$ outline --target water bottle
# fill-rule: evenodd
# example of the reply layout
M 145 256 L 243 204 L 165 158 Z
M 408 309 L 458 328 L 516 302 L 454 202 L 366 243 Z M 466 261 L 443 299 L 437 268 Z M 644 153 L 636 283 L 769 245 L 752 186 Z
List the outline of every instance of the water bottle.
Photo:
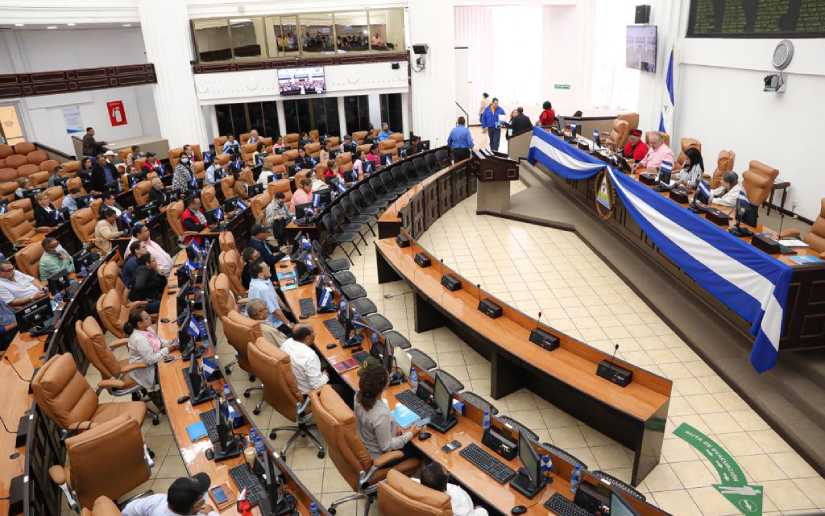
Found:
M 80 269 L 79 274 L 82 278 L 84 278 L 88 275 L 88 271 L 85 265 L 86 264 L 82 264 Z
M 542 474 L 547 481 L 549 481 L 551 476 L 552 467 L 552 463 L 550 455 L 543 455 L 541 461 L 542 459 Z
M 571 492 L 575 495 L 579 484 L 581 480 L 581 466 L 577 464 L 571 476 L 570 487 L 571 485 Z
M 410 386 L 412 391 L 416 393 L 418 385 L 418 380 L 417 373 L 415 369 L 412 369 L 409 376 L 409 380 Z
M 310 505 L 310 515 L 313 516 L 318 516 L 319 512 L 317 504 L 313 501 Z
M 485 431 L 489 430 L 491 426 L 491 422 L 489 410 L 485 408 L 483 413 L 483 417 L 482 422 L 483 430 Z
M 228 383 L 225 383 L 223 389 L 223 397 L 228 400 L 232 398 L 231 391 L 231 390 Z

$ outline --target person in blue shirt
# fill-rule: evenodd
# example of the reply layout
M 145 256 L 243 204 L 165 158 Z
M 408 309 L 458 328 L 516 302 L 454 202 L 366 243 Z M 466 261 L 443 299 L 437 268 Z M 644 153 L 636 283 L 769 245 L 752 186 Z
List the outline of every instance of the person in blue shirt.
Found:
M 273 253 L 269 243 L 266 240 L 269 235 L 269 231 L 267 227 L 261 224 L 255 224 L 252 228 L 251 237 L 248 242 L 248 246 L 256 250 L 260 253 L 260 259 L 269 265 L 271 270 L 275 271 L 275 264 L 285 256 L 284 253 L 278 252 Z
M 224 153 L 231 154 L 236 154 L 240 153 L 240 148 L 239 143 L 235 140 L 234 135 L 228 135 L 227 140 L 224 144 L 222 150 Z
M 505 115 L 506 113 L 498 104 L 498 99 L 493 97 L 492 101 L 482 113 L 481 122 L 482 128 L 486 129 L 488 133 L 490 142 L 490 149 L 494 151 L 498 151 L 501 131 L 500 130 L 500 115 Z
M 129 245 L 130 254 L 125 261 L 121 271 L 121 278 L 124 284 L 128 289 L 132 289 L 134 287 L 135 279 L 135 273 L 139 264 L 137 258 L 147 253 L 145 245 L 142 241 L 136 240 Z
M 452 151 L 454 161 L 458 162 L 469 157 L 474 144 L 470 131 L 466 126 L 466 119 L 461 115 L 457 120 L 456 126 L 451 131 L 447 140 L 447 144 Z
M 271 280 L 272 274 L 268 265 L 262 260 L 254 263 L 251 269 L 253 274 L 248 292 L 248 300 L 259 299 L 265 302 L 267 306 L 267 310 L 269 314 L 268 321 L 287 337 L 292 337 L 292 329 L 291 324 L 282 310 L 280 304 L 277 292 Z
M 387 122 L 383 122 L 381 132 L 378 134 L 377 139 L 378 142 L 385 140 L 390 137 L 392 133 L 389 129 Z

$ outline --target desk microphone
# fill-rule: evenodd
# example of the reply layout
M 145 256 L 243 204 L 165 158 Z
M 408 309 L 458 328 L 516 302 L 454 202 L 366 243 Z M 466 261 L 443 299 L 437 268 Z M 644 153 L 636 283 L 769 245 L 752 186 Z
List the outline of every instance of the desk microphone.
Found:
M 619 348 L 619 344 L 615 344 L 614 351 L 614 352 L 611 358 L 611 363 L 615 364 L 615 358 L 617 351 Z
M 625 387 L 631 383 L 633 378 L 633 371 L 615 363 L 615 355 L 619 348 L 619 344 L 615 344 L 614 352 L 610 360 L 606 359 L 601 360 L 598 364 L 596 374 L 600 377 L 605 379 L 621 387 Z
M 35 368 L 31 378 L 25 379 L 16 368 L 13 363 L 8 357 L 8 355 L 4 354 L 3 357 L 9 364 L 17 377 L 22 381 L 26 383 L 30 384 L 34 376 L 36 375 L 38 368 Z M 31 393 L 31 386 L 29 391 Z

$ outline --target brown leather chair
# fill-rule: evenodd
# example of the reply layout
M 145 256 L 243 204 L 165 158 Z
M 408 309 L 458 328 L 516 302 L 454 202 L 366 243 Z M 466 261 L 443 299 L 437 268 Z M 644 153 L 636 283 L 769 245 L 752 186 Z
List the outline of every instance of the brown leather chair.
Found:
M 83 375 L 78 371 L 71 353 L 56 354 L 44 364 L 35 375 L 31 384 L 33 398 L 42 412 L 50 418 L 59 427 L 67 432 L 82 432 L 97 425 L 124 415 L 141 425 L 145 417 L 146 411 L 146 403 L 130 401 L 101 403 Z M 114 382 L 101 380 L 97 389 L 103 389 Z
M 395 141 L 396 145 L 399 149 L 404 146 L 404 137 L 403 133 L 397 132 L 390 134 L 390 138 Z
M 394 162 L 398 160 L 398 148 L 395 141 L 391 139 L 387 139 L 379 142 L 379 153 L 381 157 L 383 163 L 384 156 L 388 155 L 392 155 L 392 161 Z
M 94 231 L 97 220 L 97 218 L 90 207 L 87 207 L 76 210 L 70 217 L 70 222 L 76 236 L 82 243 L 91 242 L 94 240 Z
M 39 163 L 39 167 L 41 171 L 51 172 L 53 169 L 59 165 L 59 161 L 51 159 L 47 159 Z
M 9 156 L 5 159 L 5 166 L 10 168 L 17 169 L 27 164 L 27 160 L 25 155 L 14 154 Z
M 343 169 L 344 172 L 348 172 L 352 170 L 353 166 L 352 153 L 348 152 L 343 152 L 345 153 L 341 153 L 337 156 L 335 161 L 336 167 L 339 170 Z
M 351 135 L 354 142 L 358 145 L 363 145 L 366 137 L 368 133 L 368 131 L 356 131 L 351 134 Z
M 234 191 L 235 179 L 232 175 L 221 178 L 220 185 L 224 199 L 230 199 L 236 197 L 236 195 Z
M 120 294 L 117 289 L 112 289 L 100 296 L 96 304 L 97 313 L 103 323 L 104 327 L 117 338 L 125 338 L 127 336 L 124 330 L 124 326 L 128 319 L 130 308 L 126 301 Z
M 606 142 L 606 146 L 613 149 L 620 149 L 623 147 L 629 133 L 630 129 L 628 122 L 625 120 L 616 119 L 614 121 Z
M 378 484 L 378 506 L 381 516 L 453 516 L 450 496 L 445 492 L 437 491 L 425 486 L 394 470 L 390 470 L 385 479 Z
M 192 165 L 192 171 L 196 179 L 204 180 L 205 176 L 205 163 L 202 161 L 195 161 Z
M 628 122 L 629 126 L 629 130 L 637 129 L 639 125 L 639 120 L 640 118 L 638 113 L 632 112 L 626 112 L 617 114 L 617 119 L 624 120 Z
M 309 137 L 312 142 L 319 142 L 320 140 L 320 131 L 316 129 L 313 129 L 309 131 Z
M 215 149 L 216 152 L 221 152 L 223 148 L 223 145 L 228 141 L 228 137 L 226 136 L 218 136 L 213 139 L 213 142 Z
M 27 162 L 34 165 L 39 165 L 44 161 L 48 160 L 48 155 L 45 151 L 41 150 L 34 150 L 26 154 Z
M 238 139 L 240 147 L 241 146 L 245 145 L 249 139 L 251 134 L 250 132 L 245 132 L 247 133 L 241 133 Z
M 142 436 L 139 424 L 127 416 L 120 416 L 96 425 L 86 432 L 65 439 L 66 453 L 66 465 L 55 465 L 49 468 L 49 476 L 66 494 L 70 507 L 78 511 L 82 506 L 89 507 L 102 495 L 115 500 L 125 495 L 149 479 L 151 475 L 152 462 Z
M 0 197 L 4 200 L 8 202 L 14 200 L 14 193 L 17 187 L 16 182 L 12 181 L 4 181 L 0 183 Z M 0 169 L 0 174 L 2 174 L 4 170 L 13 170 L 11 169 Z
M 805 235 L 804 240 L 811 248 L 820 253 L 821 258 L 825 259 L 825 197 L 821 202 L 820 212 L 809 232 Z
M 132 190 L 133 196 L 135 200 L 136 205 L 141 206 L 146 205 L 149 201 L 149 196 L 152 186 L 151 180 L 144 180 L 139 182 L 138 182 Z
M 211 277 L 209 281 L 210 295 L 210 301 L 215 312 L 219 316 L 226 316 L 233 310 L 238 311 L 238 306 L 235 295 L 230 286 L 229 278 L 225 273 L 220 273 Z
M 17 168 L 18 177 L 28 177 L 32 180 L 31 176 L 40 172 L 39 166 L 27 163 L 22 165 Z
M 103 380 L 106 380 L 104 387 L 112 396 L 117 397 L 131 395 L 140 396 L 144 403 L 148 400 L 142 387 L 134 381 L 128 373 L 135 370 L 153 367 L 141 362 L 130 363 L 128 358 L 118 360 L 112 350 L 127 345 L 128 339 L 124 338 L 115 340 L 111 344 L 107 344 L 104 334 L 97 321 L 94 317 L 88 316 L 83 320 L 75 321 L 76 339 L 86 357 L 100 373 Z M 147 407 L 147 411 L 152 415 L 153 425 L 159 425 L 159 414 Z
M 0 181 L 7 182 L 15 183 L 16 188 L 16 180 L 18 177 L 17 171 L 15 168 L 11 168 L 5 167 L 5 159 L 2 167 L 0 167 Z
M 274 200 L 276 192 L 284 192 L 284 200 L 287 204 L 291 200 L 292 196 L 289 179 L 281 179 L 270 182 L 267 187 L 267 191 L 271 194 Z
M 76 160 L 67 161 L 62 163 L 63 167 L 63 173 L 69 176 L 73 176 L 79 171 L 80 167 L 80 162 Z
M 219 268 L 220 272 L 226 274 L 229 278 L 230 286 L 236 295 L 240 297 L 245 297 L 248 290 L 244 288 L 241 279 L 241 275 L 243 267 L 243 263 L 237 249 L 231 249 L 227 251 L 222 251 L 219 255 Z
M 225 153 L 221 153 L 216 156 L 215 160 L 220 164 L 223 166 L 227 166 L 230 162 L 231 161 L 231 157 L 229 154 Z
M 176 201 L 169 204 L 166 211 L 167 221 L 172 229 L 179 238 L 183 238 L 186 233 L 181 222 L 181 215 L 185 209 L 183 201 Z
M 272 150 L 273 142 L 273 138 L 271 137 L 260 137 L 259 141 L 265 145 L 265 148 L 267 152 L 271 152 Z
M 227 251 L 231 249 L 237 250 L 236 242 L 233 233 L 229 231 L 224 231 L 219 234 L 219 241 L 220 251 Z
M 294 165 L 296 160 L 299 158 L 299 154 L 298 150 L 292 149 L 286 151 L 281 155 L 285 158 L 284 164 L 286 167 L 290 167 Z
M 326 138 L 325 147 L 327 151 L 337 150 L 340 148 L 341 142 L 340 138 L 336 136 L 330 136 Z
M 284 145 L 292 149 L 298 150 L 300 138 L 300 133 L 289 133 L 284 136 Z
M 100 209 L 102 205 L 102 198 L 96 198 L 98 199 L 94 199 L 90 204 L 89 207 L 94 215 L 94 216 L 96 220 L 99 216 Z
M 33 222 L 22 209 L 11 209 L 0 216 L 0 229 L 6 238 L 12 245 L 17 246 L 25 245 L 35 236 L 36 232 Z
M 365 157 L 372 147 L 372 144 L 363 144 L 357 146 L 357 150 L 362 152 Z
M 754 160 L 749 162 L 749 169 L 743 173 L 743 187 L 751 203 L 759 207 L 769 198 L 773 188 L 774 182 L 779 173 L 777 169 L 758 161 Z
M 272 200 L 272 198 L 268 191 L 264 191 L 264 192 L 252 198 L 250 202 L 250 208 L 253 216 L 256 222 L 261 223 L 265 222 L 265 212 L 267 207 Z
M 29 153 L 35 151 L 36 149 L 35 145 L 29 142 L 21 142 L 14 145 L 14 151 L 16 154 L 25 156 Z
M 702 146 L 700 141 L 696 139 L 692 138 L 682 138 L 680 142 L 681 150 L 673 166 L 673 171 L 675 172 L 680 170 L 684 168 L 684 164 L 687 159 L 685 152 L 689 148 L 696 148 L 701 154 Z
M 86 194 L 86 190 L 83 186 L 82 181 L 80 177 L 70 177 L 67 182 L 67 189 L 70 190 L 77 188 L 84 195 Z
M 178 163 L 181 155 L 183 151 L 182 147 L 177 147 L 175 148 L 169 149 L 168 153 L 168 157 L 170 165 L 173 170 Z
M 251 185 L 255 183 L 254 176 L 251 169 L 247 168 L 242 170 L 239 174 L 238 180 L 247 184 L 247 185 Z
M 208 185 L 210 186 L 204 186 L 201 192 L 201 199 L 204 211 L 211 211 L 221 206 L 217 199 L 215 190 L 214 186 Z
M 277 166 L 282 165 L 286 162 L 283 154 L 272 154 L 265 157 L 263 165 L 264 169 L 271 169 Z
M 249 361 L 253 374 L 261 381 L 263 389 L 263 397 L 256 407 L 259 413 L 262 403 L 266 402 L 285 418 L 298 424 L 273 428 L 269 435 L 270 439 L 276 439 L 278 432 L 284 431 L 293 432 L 280 453 L 284 458 L 296 439 L 305 437 L 312 441 L 318 450 L 318 458 L 325 458 L 325 449 L 320 440 L 311 430 L 315 425 L 310 422 L 309 399 L 304 397 L 298 389 L 296 380 L 291 368 L 289 355 L 262 337 L 248 344 L 247 351 Z
M 4 143 L 0 145 L 0 159 L 4 159 L 14 154 L 13 148 L 9 145 Z
M 338 500 L 328 506 L 328 510 L 332 511 L 340 504 L 350 501 L 362 499 L 367 499 L 366 515 L 376 493 L 376 484 L 385 478 L 390 469 L 395 469 L 404 474 L 408 475 L 417 470 L 420 464 L 418 458 L 408 458 L 399 450 L 389 451 L 374 460 L 358 436 L 356 419 L 353 412 L 330 385 L 324 385 L 321 389 L 311 392 L 309 396 L 315 421 L 325 441 L 330 458 L 341 475 L 356 493 Z
M 235 349 L 236 355 L 236 360 L 231 364 L 225 365 L 225 371 L 231 371 L 231 366 L 236 363 L 242 369 L 249 374 L 250 381 L 254 381 L 255 377 L 249 362 L 248 353 L 248 344 L 262 337 L 260 326 L 262 321 L 257 321 L 243 315 L 233 309 L 225 316 L 220 317 L 224 333 L 229 344 Z M 252 390 L 262 390 L 261 386 L 248 388 L 243 392 L 246 398 Z
M 62 203 L 64 195 L 63 188 L 62 186 L 56 186 L 45 189 L 45 192 L 49 199 L 52 204 L 57 208 L 62 207 Z
M 735 162 L 735 152 L 730 150 L 723 150 L 719 152 L 717 163 L 717 167 L 712 176 L 710 183 L 712 189 L 718 188 L 722 183 L 722 178 L 725 173 L 733 170 Z
M 101 496 L 96 499 L 91 510 L 84 507 L 81 511 L 81 516 L 120 516 L 121 512 L 116 504 L 112 500 L 105 496 Z
M 39 262 L 44 252 L 41 242 L 34 242 L 24 247 L 14 255 L 14 260 L 16 268 L 22 272 L 35 278 L 39 278 Z
M 100 288 L 103 294 L 108 293 L 109 290 L 116 289 L 120 297 L 124 300 L 128 299 L 128 291 L 121 277 L 121 268 L 117 261 L 113 260 L 109 260 L 97 269 L 97 275 Z
M 307 155 L 317 160 L 320 159 L 321 144 L 317 142 L 313 142 L 305 145 L 304 150 Z
M 257 149 L 257 144 L 246 144 L 241 147 L 241 157 L 245 163 L 251 164 L 253 156 Z
M 297 190 L 299 187 L 301 181 L 309 176 L 311 171 L 309 170 L 305 169 L 299 171 L 294 175 L 293 180 Z M 318 178 L 323 177 L 323 173 L 327 168 L 326 164 L 320 163 L 315 166 L 315 172 Z
M 10 202 L 7 207 L 10 210 L 18 209 L 23 211 L 27 219 L 31 220 L 33 224 L 34 222 L 33 199 L 29 197 L 20 199 Z

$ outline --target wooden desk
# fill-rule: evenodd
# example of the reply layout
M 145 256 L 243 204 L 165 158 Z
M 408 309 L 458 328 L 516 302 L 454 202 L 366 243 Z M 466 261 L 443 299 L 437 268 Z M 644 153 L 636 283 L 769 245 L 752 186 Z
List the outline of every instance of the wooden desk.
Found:
M 393 238 L 376 241 L 379 283 L 403 279 L 409 283 L 415 294 L 415 331 L 426 331 L 446 324 L 491 362 L 491 395 L 497 399 L 524 387 L 528 387 L 552 403 L 635 452 L 631 483 L 637 486 L 659 461 L 672 386 L 672 382 L 621 360 L 615 362 L 633 371 L 633 383 L 623 388 L 595 375 L 598 362 L 611 356 L 538 322 L 479 289 L 450 269 L 437 265 L 422 269 L 414 263 L 415 253 L 427 253 L 418 245 L 400 249 Z M 529 342 L 529 333 L 538 326 L 562 339 L 560 347 L 551 353 Z M 480 298 L 489 299 L 502 306 L 505 315 L 493 320 L 476 310 Z M 439 283 L 443 273 L 448 273 L 461 280 L 462 290 L 449 292 Z M 430 255 L 433 264 L 439 261 Z
M 194 407 L 189 401 L 178 405 L 177 400 L 180 396 L 189 394 L 189 390 L 183 375 L 183 369 L 191 363 L 181 361 L 179 350 L 172 353 L 175 358 L 174 362 L 162 362 L 158 364 L 159 381 L 162 389 L 164 402 L 174 437 L 184 463 L 190 475 L 200 472 L 208 473 L 214 485 L 228 483 L 236 499 L 239 493 L 235 484 L 231 479 L 229 471 L 234 466 L 244 463 L 243 455 L 220 462 L 211 461 L 205 458 L 205 450 L 212 447 L 208 440 L 191 441 L 186 431 L 187 426 L 200 421 L 200 413 L 213 409 L 213 403 L 204 403 Z M 158 318 L 171 322 L 159 322 L 158 335 L 164 339 L 173 339 L 178 335 L 177 316 L 177 295 L 169 290 L 176 288 L 177 282 L 176 276 L 172 274 L 161 301 Z M 278 465 L 285 478 L 287 489 L 297 499 L 299 512 L 303 515 L 309 515 L 311 503 L 315 502 L 322 513 L 326 512 L 318 501 L 306 488 L 284 462 L 279 459 Z M 247 421 L 246 425 L 234 431 L 247 436 L 255 424 L 241 402 L 237 404 Z M 185 250 L 178 253 L 175 258 L 175 264 L 180 265 L 186 261 L 186 254 Z M 217 392 L 221 392 L 225 382 L 221 380 L 210 383 Z M 227 515 L 239 514 L 234 505 L 221 512 Z M 206 356 L 213 356 L 214 339 Z M 204 283 L 208 282 L 208 274 L 204 272 Z M 265 437 L 269 432 L 258 430 Z M 217 249 L 212 249 L 212 257 Z M 272 449 L 267 441 L 267 447 Z M 256 513 L 261 514 L 256 507 Z M 235 395 L 238 400 L 243 399 Z

